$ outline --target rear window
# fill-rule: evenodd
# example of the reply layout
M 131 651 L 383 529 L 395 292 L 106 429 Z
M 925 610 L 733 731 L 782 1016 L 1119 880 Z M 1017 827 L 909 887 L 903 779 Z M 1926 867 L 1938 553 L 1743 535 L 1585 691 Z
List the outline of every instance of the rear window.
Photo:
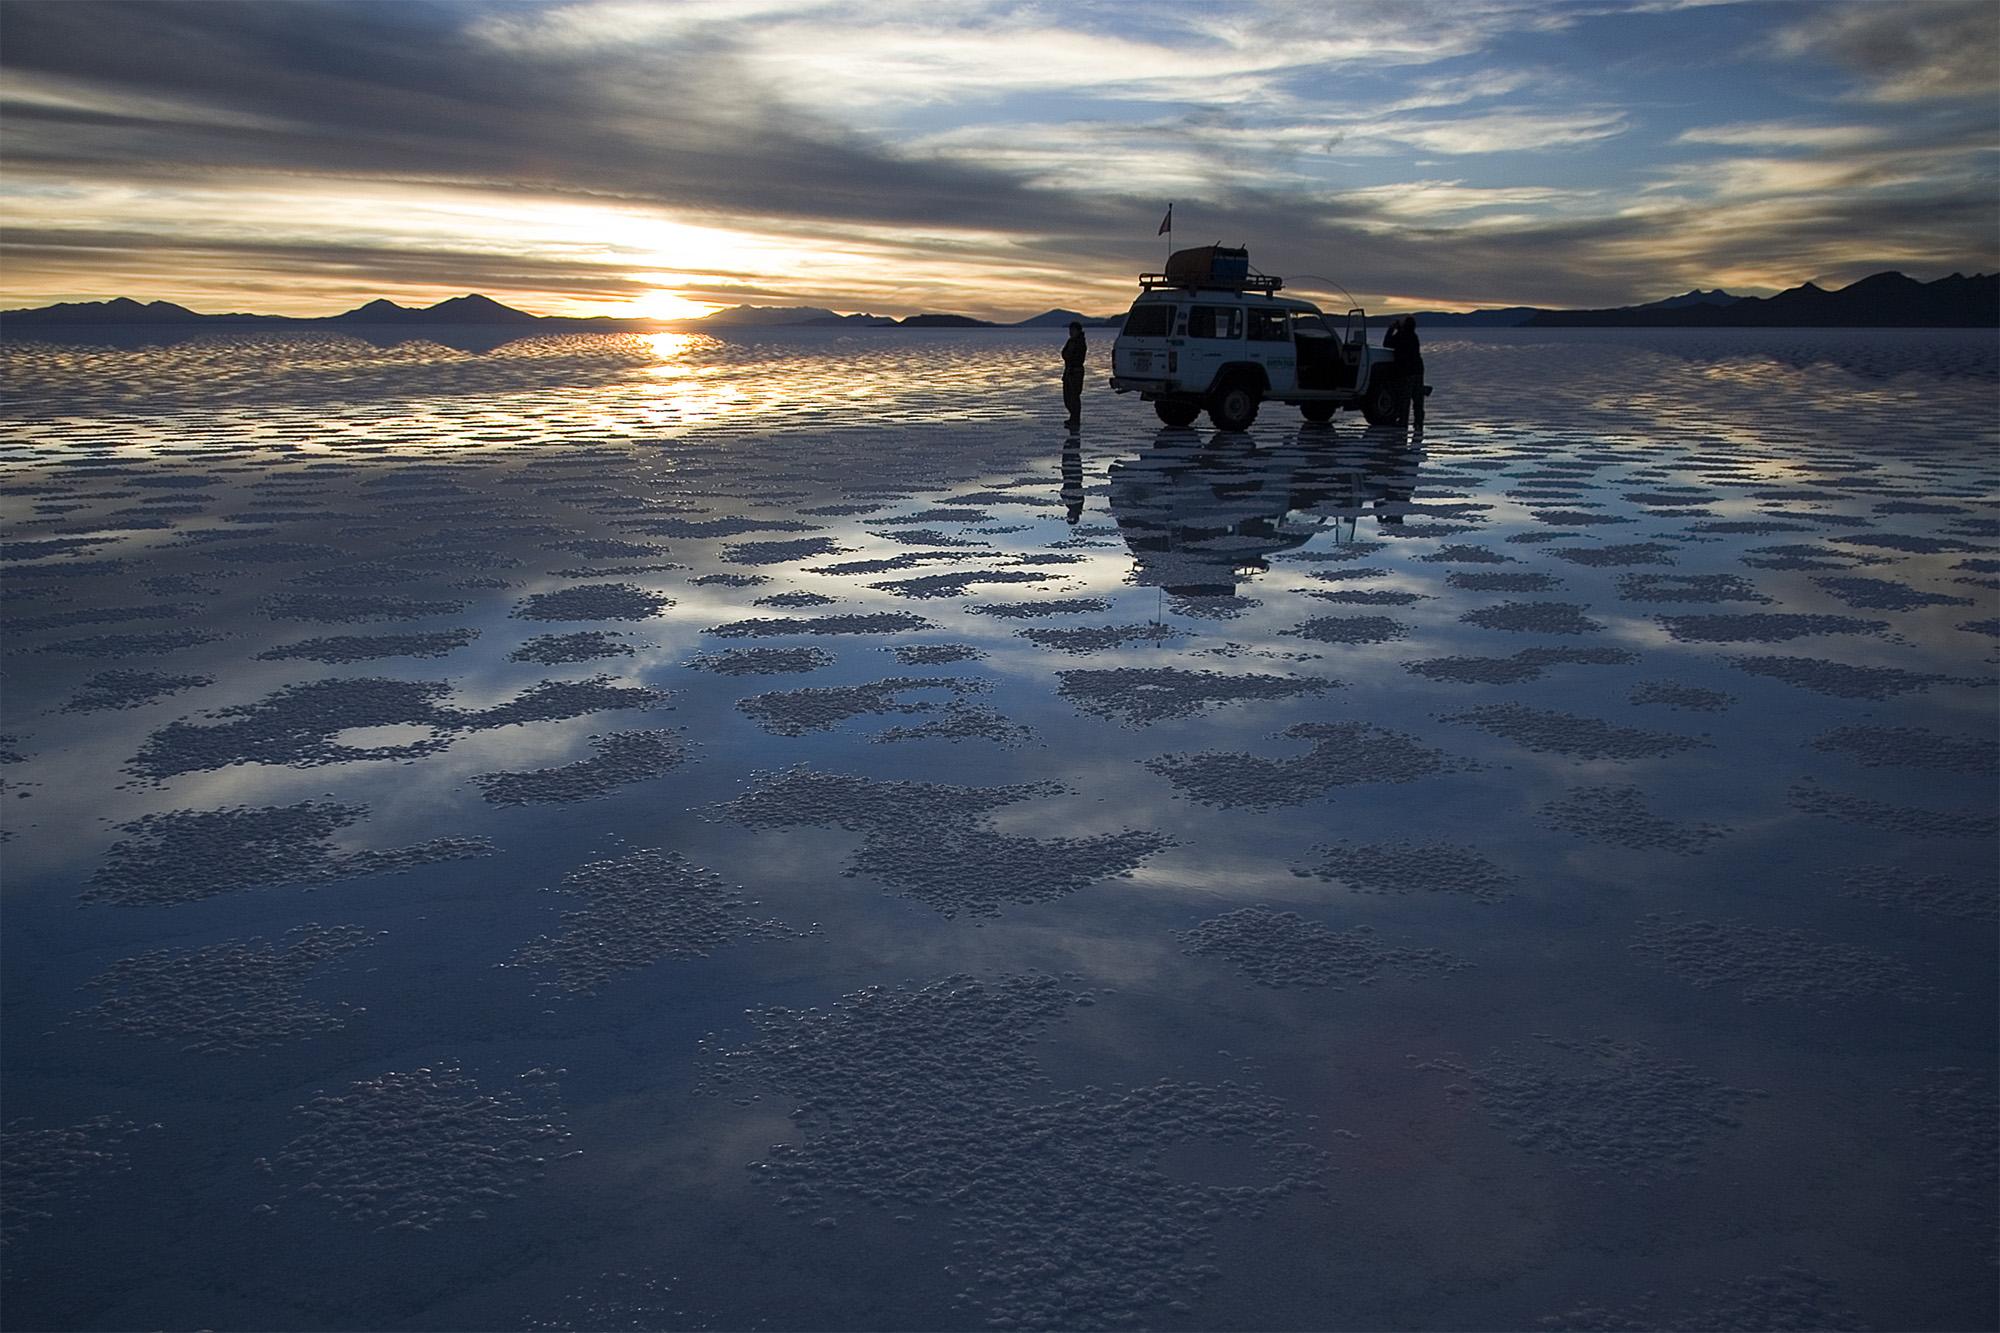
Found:
M 1241 338 L 1243 331 L 1243 309 L 1237 306 L 1218 306 L 1196 305 L 1191 307 L 1188 324 L 1188 335 L 1195 338 L 1232 339 Z
M 1163 337 L 1171 335 L 1176 307 L 1169 303 L 1154 302 L 1135 305 L 1129 312 L 1122 331 L 1126 336 L 1153 337 Z

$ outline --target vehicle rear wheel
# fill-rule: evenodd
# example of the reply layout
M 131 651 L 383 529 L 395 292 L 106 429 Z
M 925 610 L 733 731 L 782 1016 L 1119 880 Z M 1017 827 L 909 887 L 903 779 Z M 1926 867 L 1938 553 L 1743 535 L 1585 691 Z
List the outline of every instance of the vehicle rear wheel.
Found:
M 1396 418 L 1396 396 L 1394 386 L 1389 377 L 1385 375 L 1371 383 L 1362 401 L 1362 412 L 1368 424 L 1378 426 L 1393 425 Z
M 1305 421 L 1316 424 L 1325 424 L 1333 418 L 1336 410 L 1336 404 L 1324 401 L 1302 403 L 1300 409 Z
M 1200 412 L 1200 404 L 1191 401 L 1175 399 L 1155 399 L 1153 406 L 1156 414 L 1162 423 L 1170 427 L 1181 428 L 1191 425 Z
M 1212 424 L 1219 430 L 1227 432 L 1240 432 L 1248 429 L 1257 416 L 1261 394 L 1256 385 L 1247 379 L 1237 378 L 1224 383 L 1211 398 L 1208 409 Z

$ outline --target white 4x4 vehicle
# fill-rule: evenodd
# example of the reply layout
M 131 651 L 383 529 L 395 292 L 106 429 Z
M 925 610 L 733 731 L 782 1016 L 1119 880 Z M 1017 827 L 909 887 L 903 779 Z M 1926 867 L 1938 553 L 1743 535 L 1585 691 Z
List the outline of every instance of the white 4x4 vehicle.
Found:
M 1159 419 L 1171 426 L 1188 426 L 1205 407 L 1218 430 L 1242 431 L 1251 425 L 1263 400 L 1296 404 L 1307 421 L 1323 424 L 1342 408 L 1360 409 L 1371 424 L 1390 424 L 1396 409 L 1390 351 L 1369 345 L 1363 310 L 1354 307 L 1337 326 L 1311 302 L 1277 296 L 1282 279 L 1249 274 L 1244 251 L 1178 251 L 1169 261 L 1167 274 L 1141 274 L 1141 290 L 1114 344 L 1112 388 L 1152 402 Z

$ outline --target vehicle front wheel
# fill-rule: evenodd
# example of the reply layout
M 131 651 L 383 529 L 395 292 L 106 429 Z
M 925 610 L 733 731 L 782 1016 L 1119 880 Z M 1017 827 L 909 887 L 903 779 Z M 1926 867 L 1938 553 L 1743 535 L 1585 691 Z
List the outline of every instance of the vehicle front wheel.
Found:
M 1308 423 L 1325 424 L 1333 418 L 1336 410 L 1336 404 L 1324 401 L 1315 401 L 1302 404 L 1300 409 L 1303 417 Z
M 1153 406 L 1157 416 L 1161 422 L 1170 427 L 1181 428 L 1191 425 L 1201 411 L 1199 403 L 1175 399 L 1155 399 Z
M 1226 382 L 1211 399 L 1208 410 L 1211 421 L 1217 430 L 1227 432 L 1240 432 L 1248 429 L 1257 416 L 1261 394 L 1254 384 L 1243 379 Z
M 1384 376 L 1371 383 L 1362 401 L 1363 416 L 1370 425 L 1379 426 L 1394 425 L 1397 414 L 1397 405 L 1394 385 L 1388 377 Z

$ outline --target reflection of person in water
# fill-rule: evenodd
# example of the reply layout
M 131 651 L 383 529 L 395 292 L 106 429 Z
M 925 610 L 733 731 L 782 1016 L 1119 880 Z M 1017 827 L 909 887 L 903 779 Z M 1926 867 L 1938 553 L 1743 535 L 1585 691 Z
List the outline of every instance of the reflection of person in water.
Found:
M 1067 416 L 1066 426 L 1073 431 L 1080 427 L 1081 398 L 1084 376 L 1087 345 L 1080 320 L 1069 323 L 1069 335 L 1061 353 L 1063 363 L 1062 390 Z
M 1414 497 L 1414 470 L 1407 475 L 1409 484 L 1403 484 L 1404 477 L 1383 477 L 1377 483 L 1377 492 L 1371 502 L 1379 526 L 1401 526 L 1405 524 L 1406 507 Z M 1417 423 L 1421 429 L 1421 418 Z
M 1073 433 L 1066 441 L 1063 451 L 1061 467 L 1062 485 L 1059 495 L 1066 507 L 1066 522 L 1072 526 L 1078 525 L 1085 506 L 1085 498 L 1080 441 Z

